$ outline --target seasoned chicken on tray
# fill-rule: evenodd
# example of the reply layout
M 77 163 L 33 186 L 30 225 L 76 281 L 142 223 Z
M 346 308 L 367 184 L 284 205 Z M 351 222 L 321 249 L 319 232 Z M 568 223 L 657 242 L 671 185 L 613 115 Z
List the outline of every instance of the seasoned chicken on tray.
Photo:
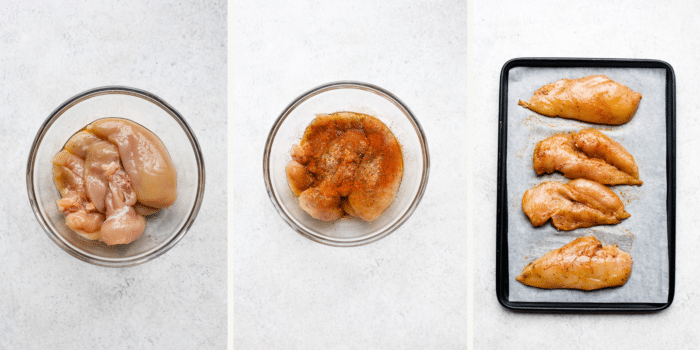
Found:
M 572 230 L 578 228 L 609 224 L 617 224 L 630 216 L 619 197 L 609 188 L 594 181 L 583 179 L 575 179 L 566 184 L 552 181 L 543 183 L 525 192 L 522 201 L 523 210 L 530 220 L 533 226 L 537 227 L 541 226 L 551 219 L 554 226 L 559 230 Z
M 554 83 L 548 84 L 537 90 L 534 95 L 528 102 L 519 101 L 519 105 L 546 116 L 574 119 L 597 124 L 620 125 L 629 121 L 635 113 L 642 97 L 640 93 L 633 91 L 627 87 L 614 81 L 603 75 L 595 75 L 576 79 L 562 79 Z
M 585 129 L 579 132 L 557 134 L 539 142 L 536 146 L 533 155 L 533 166 L 538 175 L 546 173 L 561 172 L 569 179 L 583 178 L 596 181 L 606 185 L 640 185 L 644 182 L 639 180 L 638 168 L 632 156 L 618 143 L 595 129 Z
M 516 280 L 528 286 L 549 289 L 561 288 L 570 289 L 593 290 L 624 285 L 630 276 L 633 262 L 631 256 L 616 246 L 603 246 L 601 242 L 592 236 L 577 238 L 560 248 L 549 252 L 526 266 Z

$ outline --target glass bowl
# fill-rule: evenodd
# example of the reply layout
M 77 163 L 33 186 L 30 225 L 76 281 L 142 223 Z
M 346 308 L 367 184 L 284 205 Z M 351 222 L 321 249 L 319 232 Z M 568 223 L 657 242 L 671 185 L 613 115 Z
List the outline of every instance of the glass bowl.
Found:
M 78 259 L 97 265 L 109 267 L 123 267 L 136 265 L 154 259 L 169 250 L 182 238 L 197 216 L 204 192 L 205 172 L 201 150 L 194 134 L 182 116 L 162 99 L 148 92 L 128 87 L 108 86 L 89 90 L 71 98 L 59 106 L 47 119 L 38 131 L 29 154 L 27 170 L 27 187 L 29 199 L 37 220 L 48 235 L 57 245 Z M 132 120 L 153 132 L 166 146 L 177 172 L 177 199 L 172 206 L 146 218 L 146 227 L 142 236 L 130 244 L 109 246 L 102 242 L 85 239 L 70 230 L 65 223 L 65 218 L 55 203 L 61 197 L 53 182 L 52 159 L 62 148 L 71 136 L 95 120 L 112 117 Z
M 418 121 L 405 104 L 388 91 L 366 83 L 347 81 L 342 81 L 322 85 L 303 94 L 294 100 L 282 113 L 273 125 L 266 143 L 263 162 L 264 177 L 268 194 L 277 211 L 292 228 L 306 237 L 320 243 L 335 246 L 357 246 L 373 242 L 384 237 L 398 228 L 407 220 L 417 207 L 424 193 L 427 184 L 429 171 L 429 154 L 425 135 Z M 377 118 L 389 127 L 401 146 L 404 165 L 403 178 L 393 203 L 373 222 L 366 222 L 360 219 L 346 217 L 330 222 L 326 222 L 314 219 L 299 207 L 298 200 L 291 191 L 286 178 L 285 166 L 291 159 L 290 151 L 293 145 L 300 142 L 306 128 L 314 119 L 316 114 L 329 114 L 342 111 L 362 113 Z

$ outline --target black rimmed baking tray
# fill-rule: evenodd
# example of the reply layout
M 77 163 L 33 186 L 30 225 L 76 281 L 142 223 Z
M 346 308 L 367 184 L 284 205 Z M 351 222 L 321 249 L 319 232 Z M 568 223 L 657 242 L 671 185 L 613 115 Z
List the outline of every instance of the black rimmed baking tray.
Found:
M 508 309 L 519 311 L 558 312 L 649 312 L 662 310 L 671 305 L 674 296 L 675 276 L 675 78 L 673 68 L 667 63 L 660 60 L 559 58 L 518 58 L 506 62 L 501 71 L 499 103 L 499 146 L 497 216 L 496 292 L 499 302 Z M 644 213 L 651 207 L 664 229 L 657 229 L 651 224 L 649 231 L 630 234 L 630 253 L 634 261 L 632 275 L 625 286 L 589 292 L 579 291 L 555 291 L 539 290 L 532 295 L 522 291 L 523 286 L 514 279 L 513 271 L 523 269 L 527 259 L 537 258 L 544 252 L 557 248 L 564 244 L 551 245 L 557 239 L 561 241 L 593 233 L 597 236 L 606 236 L 605 228 L 578 229 L 565 234 L 556 232 L 548 222 L 543 229 L 517 225 L 523 215 L 521 207 L 516 203 L 523 195 L 513 189 L 522 185 L 514 175 L 528 174 L 523 164 L 529 159 L 531 173 L 531 149 L 541 137 L 530 137 L 528 145 L 511 145 L 509 150 L 509 124 L 513 133 L 528 122 L 531 129 L 542 130 L 541 124 L 545 124 L 549 133 L 562 132 L 578 127 L 602 127 L 593 124 L 539 116 L 533 112 L 517 106 L 517 99 L 528 100 L 537 88 L 562 78 L 576 78 L 593 74 L 604 74 L 644 95 L 633 121 L 618 127 L 606 127 L 632 153 L 640 166 L 640 179 L 645 180 L 644 175 L 651 179 L 638 189 L 616 190 L 624 199 L 624 191 L 631 191 L 632 195 L 627 194 L 628 210 L 636 220 L 647 220 L 654 215 Z M 518 242 L 524 231 L 540 240 L 527 244 L 539 253 L 523 257 L 508 252 L 516 249 L 514 245 L 509 248 L 509 229 L 511 244 Z M 640 278 L 650 271 L 655 277 L 653 282 L 641 281 L 650 292 L 646 295 L 643 288 L 635 288 L 633 282 L 640 283 Z M 647 157 L 645 152 L 636 151 L 640 158 L 630 148 L 644 149 L 651 143 L 658 143 L 656 154 Z M 650 270 L 647 256 L 653 256 L 662 264 L 659 271 Z M 532 84 L 528 94 L 521 93 L 516 99 L 508 94 L 523 88 L 522 83 Z M 644 254 L 640 256 L 639 251 L 654 251 L 648 241 L 653 238 L 658 248 L 655 254 Z M 636 227 L 646 223 L 629 221 L 627 226 Z M 511 142 L 524 135 L 511 134 Z M 552 72 L 561 73 L 558 79 L 552 79 Z M 645 158 L 649 158 L 656 163 L 649 162 L 642 164 Z M 617 226 L 625 231 L 625 221 Z M 582 73 L 577 76 L 565 76 L 576 73 Z M 539 73 L 544 77 L 534 79 Z M 507 174 L 510 166 L 511 177 Z

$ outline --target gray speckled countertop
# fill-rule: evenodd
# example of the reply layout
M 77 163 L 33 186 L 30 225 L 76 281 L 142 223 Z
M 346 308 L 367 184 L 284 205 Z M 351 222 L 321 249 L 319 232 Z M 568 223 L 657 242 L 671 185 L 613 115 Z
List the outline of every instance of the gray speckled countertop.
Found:
M 100 5 L 76 1 L 59 5 L 48 0 L 5 3 L 0 15 L 0 151 L 7 158 L 0 179 L 4 189 L 0 211 L 0 349 L 143 349 L 222 349 L 227 341 L 227 150 L 232 153 L 232 252 L 234 346 L 238 349 L 464 349 L 468 343 L 467 291 L 473 287 L 474 349 L 696 348 L 700 341 L 700 309 L 697 247 L 700 243 L 694 212 L 698 205 L 694 153 L 700 104 L 693 94 L 700 90 L 700 70 L 696 61 L 700 38 L 699 5 L 693 2 L 671 4 L 631 1 L 591 5 L 551 1 L 532 3 L 475 0 L 468 18 L 466 1 L 359 1 L 345 2 L 242 0 L 234 2 L 233 58 L 233 90 L 232 149 L 227 142 L 227 6 L 225 1 L 118 1 Z M 666 311 L 647 315 L 560 315 L 511 313 L 499 305 L 495 293 L 495 268 L 498 87 L 501 67 L 508 59 L 525 56 L 654 58 L 673 64 L 677 81 L 677 242 L 675 303 Z M 72 95 L 94 87 L 113 84 L 132 86 L 153 92 L 175 107 L 188 121 L 199 138 L 207 168 L 207 191 L 197 220 L 182 241 L 163 256 L 140 266 L 110 270 L 81 262 L 54 245 L 36 221 L 26 196 L 25 173 L 28 150 L 40 125 L 52 110 Z M 412 109 L 426 131 L 431 155 L 430 182 L 419 208 L 400 229 L 378 242 L 355 248 L 337 248 L 320 245 L 296 233 L 278 216 L 265 191 L 261 168 L 264 143 L 276 116 L 298 95 L 315 86 L 337 80 L 360 80 L 389 89 Z M 467 281 L 467 226 L 473 225 L 473 281 Z M 467 77 L 467 18 L 471 23 L 473 77 Z M 467 79 L 473 81 L 472 123 L 467 122 Z M 467 164 L 465 150 L 473 145 L 474 166 Z M 472 170 L 475 188 L 471 194 L 465 178 Z M 472 197 L 474 213 L 466 212 L 467 195 Z
M 0 16 L 0 150 L 6 159 L 0 177 L 4 195 L 0 202 L 0 349 L 204 349 L 223 348 L 226 343 L 226 178 L 227 34 L 225 1 L 118 1 L 101 4 L 79 1 L 12 1 L 4 4 Z M 197 219 L 187 234 L 175 247 L 159 258 L 139 266 L 121 269 L 97 267 L 78 260 L 63 251 L 48 238 L 35 219 L 26 195 L 25 172 L 30 145 L 42 122 L 61 103 L 73 95 L 91 88 L 106 85 L 127 85 L 150 91 L 174 106 L 187 120 L 198 137 L 205 158 L 207 181 L 204 201 Z
M 480 320 L 474 324 L 475 349 L 588 349 L 595 348 L 628 349 L 697 349 L 700 344 L 700 299 L 698 293 L 700 282 L 696 270 L 700 260 L 696 252 L 700 242 L 697 227 L 698 192 L 696 150 L 700 145 L 697 135 L 700 125 L 698 114 L 700 103 L 695 96 L 700 90 L 700 68 L 697 61 L 700 38 L 700 22 L 696 20 L 700 5 L 692 1 L 666 3 L 630 1 L 598 3 L 583 3 L 552 1 L 531 2 L 513 1 L 498 2 L 475 0 L 471 18 L 473 22 L 474 102 L 474 157 L 478 168 L 474 167 L 474 262 L 474 318 Z M 675 70 L 677 89 L 677 166 L 676 231 L 677 235 L 675 299 L 669 309 L 658 313 L 642 315 L 572 315 L 526 314 L 510 312 L 497 303 L 495 288 L 496 192 L 499 75 L 504 62 L 517 57 L 603 57 L 660 59 L 669 62 Z
M 234 339 L 236 349 L 461 349 L 466 347 L 467 327 L 466 225 L 469 214 L 463 205 L 468 191 L 465 179 L 468 170 L 463 141 L 466 136 L 466 1 L 335 1 L 234 1 L 233 64 L 233 141 L 234 168 L 233 217 Z M 329 247 L 309 240 L 292 230 L 277 213 L 266 193 L 262 174 L 263 148 L 273 122 L 287 105 L 300 94 L 316 86 L 338 80 L 359 80 L 380 86 L 395 94 L 413 111 L 425 130 L 431 156 L 430 178 L 425 196 L 415 212 L 403 226 L 385 238 L 365 246 L 350 248 Z

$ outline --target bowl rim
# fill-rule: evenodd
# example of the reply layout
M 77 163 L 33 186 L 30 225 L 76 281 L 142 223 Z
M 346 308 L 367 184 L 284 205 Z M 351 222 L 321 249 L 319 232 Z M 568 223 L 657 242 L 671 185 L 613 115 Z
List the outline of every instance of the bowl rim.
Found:
M 404 102 L 388 91 L 375 85 L 358 81 L 342 80 L 320 85 L 305 92 L 293 100 L 276 119 L 269 134 L 265 145 L 263 159 L 263 173 L 267 193 L 276 210 L 288 225 L 303 236 L 316 242 L 331 246 L 342 247 L 355 247 L 371 243 L 385 237 L 400 227 L 411 216 L 418 206 L 425 192 L 429 178 L 430 160 L 427 141 L 424 130 L 415 116 Z M 370 92 L 386 99 L 400 109 L 413 125 L 421 145 L 421 152 L 424 165 L 419 188 L 407 210 L 401 214 L 400 218 L 388 227 L 383 230 L 371 235 L 354 238 L 340 238 L 321 235 L 307 229 L 301 225 L 297 225 L 287 214 L 277 199 L 270 176 L 270 161 L 272 144 L 281 125 L 293 110 L 310 98 L 325 92 L 339 89 L 356 89 Z
M 200 146 L 194 133 L 182 115 L 169 104 L 156 95 L 147 91 L 131 87 L 116 85 L 112 85 L 94 88 L 84 91 L 70 98 L 58 106 L 47 118 L 41 126 L 35 137 L 30 150 L 27 163 L 26 178 L 27 191 L 30 203 L 35 216 L 40 225 L 51 240 L 68 253 L 78 259 L 91 264 L 106 267 L 132 267 L 150 261 L 160 256 L 169 250 L 183 238 L 197 217 L 203 198 L 206 177 L 204 161 Z M 198 169 L 197 193 L 194 205 L 181 229 L 169 239 L 157 246 L 145 252 L 129 258 L 104 258 L 84 252 L 67 241 L 59 234 L 53 231 L 46 218 L 42 215 L 36 198 L 36 194 L 33 182 L 34 178 L 34 168 L 38 147 L 41 143 L 46 133 L 57 119 L 64 113 L 75 105 L 95 97 L 114 94 L 131 96 L 143 99 L 154 104 L 162 109 L 177 121 L 187 136 L 194 151 Z

